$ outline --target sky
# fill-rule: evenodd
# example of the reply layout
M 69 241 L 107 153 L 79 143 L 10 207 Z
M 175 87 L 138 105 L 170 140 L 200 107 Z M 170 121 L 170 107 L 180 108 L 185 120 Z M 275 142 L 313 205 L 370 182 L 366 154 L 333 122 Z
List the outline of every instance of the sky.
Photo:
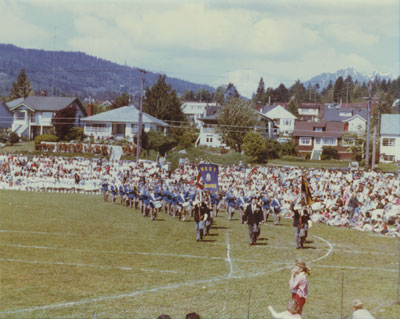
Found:
M 206 84 L 216 87 L 233 82 L 243 96 L 251 97 L 262 76 L 266 87 L 275 87 L 282 83 L 290 87 L 298 78 L 303 82 L 318 74 L 351 67 L 362 73 L 385 72 L 398 76 L 400 72 L 400 0 L 241 0 L 128 0 L 0 0 L 0 43 L 10 43 L 21 47 L 49 50 L 79 51 L 118 63 L 141 68 L 198 83 Z

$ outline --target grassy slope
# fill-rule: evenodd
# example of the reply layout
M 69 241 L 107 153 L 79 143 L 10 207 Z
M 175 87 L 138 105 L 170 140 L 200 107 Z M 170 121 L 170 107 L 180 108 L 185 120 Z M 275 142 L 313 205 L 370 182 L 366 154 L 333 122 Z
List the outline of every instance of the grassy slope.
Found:
M 207 242 L 195 243 L 193 221 L 179 222 L 163 214 L 154 222 L 127 208 L 103 202 L 100 196 L 65 194 L 0 191 L 1 230 L 18 230 L 19 232 L 0 232 L 1 256 L 1 271 L 1 295 L 0 318 L 90 318 L 95 310 L 98 318 L 155 318 L 161 313 L 168 313 L 175 318 L 183 318 L 188 311 L 197 311 L 205 318 L 246 318 L 249 294 L 251 289 L 251 318 L 266 318 L 268 303 L 283 311 L 289 298 L 288 283 L 290 271 L 286 266 L 298 256 L 310 261 L 323 257 L 329 250 L 328 240 L 333 246 L 333 251 L 325 258 L 311 264 L 310 293 L 304 312 L 304 318 L 340 318 L 341 279 L 344 274 L 344 314 L 351 314 L 351 299 L 361 298 L 368 309 L 382 309 L 374 314 L 377 319 L 399 318 L 400 306 L 380 306 L 396 298 L 398 259 L 398 240 L 349 230 L 316 225 L 311 228 L 309 250 L 293 250 L 291 220 L 284 220 L 283 226 L 263 225 L 260 246 L 248 247 L 247 228 L 236 220 L 229 223 L 221 213 Z M 106 296 L 114 297 L 75 305 L 10 314 L 1 313 L 5 311 L 97 298 Z M 10 261 L 10 259 L 41 262 L 37 264 Z M 231 265 L 227 257 L 228 243 Z M 195 259 L 187 255 L 203 256 Z

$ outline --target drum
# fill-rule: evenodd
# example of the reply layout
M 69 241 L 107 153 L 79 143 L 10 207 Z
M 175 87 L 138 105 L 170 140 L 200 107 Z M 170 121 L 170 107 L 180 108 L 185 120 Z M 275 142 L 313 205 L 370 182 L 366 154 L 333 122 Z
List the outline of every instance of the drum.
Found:
M 153 203 L 154 207 L 154 208 L 158 209 L 162 207 L 162 202 L 160 201 L 156 201 Z

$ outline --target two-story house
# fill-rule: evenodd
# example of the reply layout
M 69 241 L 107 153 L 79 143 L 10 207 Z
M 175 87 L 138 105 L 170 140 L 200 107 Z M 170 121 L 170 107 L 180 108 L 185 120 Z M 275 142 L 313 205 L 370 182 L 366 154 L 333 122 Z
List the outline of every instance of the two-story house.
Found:
M 276 106 L 268 106 L 261 109 L 260 112 L 264 114 L 268 118 L 274 121 L 275 125 L 279 128 L 278 129 L 277 135 L 289 137 L 293 133 L 295 124 L 296 117 L 282 106 L 278 105 Z
M 400 162 L 400 114 L 381 114 L 380 141 L 380 160 L 383 162 Z
M 298 106 L 298 114 L 299 112 L 298 120 L 306 121 L 310 121 L 314 122 L 319 121 L 322 116 L 322 111 L 323 105 L 319 104 L 311 103 L 304 103 Z
M 337 148 L 340 160 L 350 160 L 352 155 L 351 152 L 348 147 L 353 144 L 343 137 L 347 132 L 344 122 L 314 122 L 296 121 L 293 135 L 295 139 L 297 148 L 300 155 L 306 157 L 308 153 L 311 159 L 319 160 L 322 153 L 322 146 L 331 146 Z
M 82 126 L 81 120 L 86 114 L 84 109 L 79 99 L 75 97 L 59 97 L 37 96 L 30 96 L 24 99 L 20 98 L 7 103 L 9 109 L 13 115 L 13 120 L 11 130 L 21 136 L 33 139 L 35 136 L 47 133 L 53 129 L 52 119 L 57 112 L 66 108 L 75 107 L 77 110 L 75 118 L 75 126 Z
M 208 108 L 213 107 L 218 107 L 217 103 L 216 102 L 212 103 L 198 102 L 187 101 L 182 104 L 181 109 L 182 111 L 186 116 L 190 123 L 195 124 L 199 129 L 203 123 L 204 122 L 199 119 L 207 116 L 206 112 Z
M 0 102 L 0 129 L 7 129 L 11 128 L 13 120 L 13 116 L 6 104 Z

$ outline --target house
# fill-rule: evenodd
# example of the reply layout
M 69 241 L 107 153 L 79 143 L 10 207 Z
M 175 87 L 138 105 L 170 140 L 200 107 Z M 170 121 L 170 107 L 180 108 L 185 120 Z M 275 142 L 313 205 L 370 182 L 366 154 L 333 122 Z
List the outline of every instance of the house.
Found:
M 43 134 L 53 130 L 52 119 L 57 112 L 66 108 L 72 107 L 76 107 L 77 111 L 76 116 L 75 125 L 80 126 L 81 124 L 80 119 L 86 115 L 85 111 L 79 99 L 75 97 L 59 97 L 37 96 L 30 96 L 25 99 L 21 98 L 8 102 L 7 105 L 13 116 L 13 120 L 11 129 L 20 136 L 24 136 L 32 140 L 35 136 Z
M 295 139 L 297 148 L 300 155 L 306 157 L 308 153 L 311 159 L 319 160 L 322 153 L 322 146 L 332 146 L 337 148 L 339 153 L 339 158 L 342 160 L 350 160 L 352 155 L 352 151 L 348 148 L 355 142 L 353 140 L 349 140 L 344 136 L 347 132 L 345 122 L 316 122 L 296 121 L 293 136 Z
M 0 102 L 0 129 L 7 129 L 11 128 L 13 120 L 13 116 L 7 105 L 4 103 Z
M 81 119 L 84 123 L 84 133 L 89 136 L 93 136 L 95 138 L 109 138 L 113 137 L 120 138 L 132 138 L 137 134 L 139 125 L 139 111 L 135 106 L 131 105 L 129 106 L 125 106 Z M 142 112 L 142 124 L 145 132 L 149 132 L 151 130 L 165 133 L 169 125 L 165 122 L 158 119 L 146 113 Z
M 380 140 L 380 160 L 383 162 L 400 162 L 400 114 L 382 114 L 381 117 Z
M 326 109 L 324 113 L 324 122 L 340 122 L 345 123 L 346 127 L 345 130 L 351 132 L 356 133 L 359 135 L 363 135 L 366 129 L 367 115 L 367 109 L 349 108 L 333 108 L 329 109 Z
M 222 107 L 215 105 L 207 107 L 205 112 L 205 116 L 198 119 L 201 123 L 199 126 L 200 128 L 200 133 L 195 143 L 195 146 L 203 146 L 216 147 L 227 146 L 222 142 L 222 138 L 220 134 L 217 129 L 218 123 L 217 116 Z
M 304 121 L 310 121 L 314 122 L 319 121 L 322 116 L 322 111 L 323 105 L 319 104 L 311 103 L 304 103 L 298 106 L 298 111 L 299 115 L 298 119 Z
M 278 135 L 279 128 L 275 121 L 267 116 L 263 113 L 257 111 L 257 121 L 263 123 L 265 126 L 265 132 L 264 134 L 267 138 L 272 139 L 276 139 Z
M 208 116 L 207 115 L 206 113 L 208 108 L 213 107 L 219 107 L 217 103 L 216 102 L 212 103 L 196 102 L 187 101 L 182 104 L 181 109 L 188 119 L 190 123 L 195 124 L 196 124 L 196 126 L 200 128 L 203 123 L 203 122 L 198 119 Z
M 265 107 L 260 110 L 264 115 L 270 119 L 274 120 L 275 124 L 278 126 L 278 130 L 277 134 L 285 136 L 291 135 L 294 129 L 294 123 L 297 118 L 293 114 L 288 111 L 281 105 L 275 106 L 269 106 Z

